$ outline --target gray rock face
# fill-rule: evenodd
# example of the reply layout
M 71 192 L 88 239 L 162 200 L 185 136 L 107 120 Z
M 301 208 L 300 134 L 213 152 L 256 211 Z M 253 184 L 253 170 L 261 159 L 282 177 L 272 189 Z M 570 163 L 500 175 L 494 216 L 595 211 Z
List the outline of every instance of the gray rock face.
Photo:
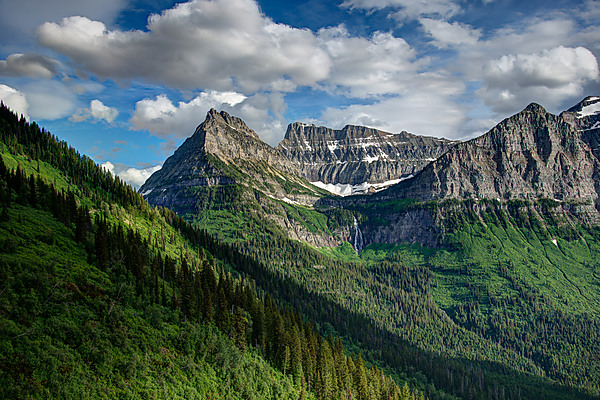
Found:
M 574 126 L 580 132 L 582 140 L 590 147 L 594 155 L 600 159 L 600 97 L 596 96 L 589 96 L 563 114 L 564 118 Z
M 213 109 L 209 111 L 204 122 L 196 130 L 165 162 L 162 169 L 153 174 L 143 185 L 140 190 L 151 204 L 169 207 L 180 213 L 192 211 L 195 203 L 193 195 L 186 194 L 191 188 L 243 184 L 254 187 L 278 198 L 287 197 L 291 200 L 306 204 L 312 204 L 319 196 L 310 189 L 296 190 L 291 194 L 284 189 L 282 182 L 302 188 L 302 182 L 296 177 L 297 171 L 279 152 L 260 140 L 257 134 L 253 131 L 240 119 L 223 112 L 218 112 Z
M 356 185 L 364 182 L 381 183 L 414 175 L 458 142 L 415 135 L 405 132 L 393 134 L 362 126 L 346 126 L 341 131 L 299 123 L 292 123 L 288 128 L 284 139 L 276 148 L 297 168 L 302 176 L 312 182 L 319 181 L 326 184 L 347 184 Z
M 537 104 L 531 104 L 525 110 L 503 121 L 483 136 L 457 145 L 428 166 L 414 178 L 401 184 L 382 195 L 425 200 L 454 198 L 463 199 L 475 198 L 508 199 L 516 198 L 527 199 L 549 198 L 561 201 L 568 200 L 597 202 L 600 191 L 600 163 L 577 129 L 563 115 L 557 116 L 549 113 Z

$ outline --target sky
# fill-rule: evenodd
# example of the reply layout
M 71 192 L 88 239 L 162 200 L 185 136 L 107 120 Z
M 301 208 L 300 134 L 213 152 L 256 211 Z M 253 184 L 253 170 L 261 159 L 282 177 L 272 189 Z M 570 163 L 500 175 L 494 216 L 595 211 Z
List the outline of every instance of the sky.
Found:
M 589 95 L 600 95 L 600 0 L 475 0 L 195 0 L 179 3 L 169 0 L 0 0 L 0 100 L 17 112 L 44 127 L 134 186 L 139 187 L 187 137 L 191 136 L 211 107 L 242 118 L 266 142 L 275 147 L 283 138 L 288 124 L 297 121 L 338 129 L 348 124 L 364 125 L 394 133 L 405 131 L 417 134 L 465 140 L 481 135 L 505 118 L 536 102 L 555 114 L 567 109 Z

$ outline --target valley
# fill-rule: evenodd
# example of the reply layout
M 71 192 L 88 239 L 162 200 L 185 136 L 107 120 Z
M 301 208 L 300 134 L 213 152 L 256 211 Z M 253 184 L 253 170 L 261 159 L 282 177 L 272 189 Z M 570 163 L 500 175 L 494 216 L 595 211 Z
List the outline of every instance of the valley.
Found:
M 240 119 L 212 109 L 194 133 L 137 192 L 40 129 L 3 109 L 1 258 L 5 297 L 1 297 L 4 388 L 6 396 L 143 396 L 150 393 L 203 399 L 209 391 L 214 398 L 421 398 L 596 398 L 600 393 L 600 303 L 600 229 L 598 197 L 600 161 L 590 143 L 595 143 L 597 113 L 586 113 L 598 98 L 589 98 L 557 117 L 536 104 L 505 120 L 484 135 L 467 142 L 440 141 L 403 132 L 397 135 L 351 126 L 338 131 L 292 124 L 283 143 L 275 148 L 266 144 Z M 340 196 L 314 184 L 351 185 L 386 182 L 395 177 L 402 181 L 381 191 Z M 91 372 L 101 377 L 89 382 Z

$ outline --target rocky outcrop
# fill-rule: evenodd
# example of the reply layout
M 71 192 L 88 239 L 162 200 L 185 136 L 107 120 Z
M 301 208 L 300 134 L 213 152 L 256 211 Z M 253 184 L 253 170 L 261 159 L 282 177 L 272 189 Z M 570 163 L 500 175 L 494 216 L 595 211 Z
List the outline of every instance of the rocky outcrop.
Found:
M 580 132 L 581 138 L 590 148 L 595 156 L 600 159 L 600 97 L 596 96 L 589 96 L 561 115 L 569 122 Z
M 418 136 L 407 133 L 392 134 L 365 127 L 348 126 L 340 131 L 298 123 L 290 125 L 285 138 L 277 148 L 267 145 L 238 118 L 211 110 L 196 131 L 140 189 L 151 204 L 166 206 L 181 214 L 194 214 L 223 201 L 236 201 L 238 210 L 252 209 L 276 224 L 292 238 L 320 246 L 334 246 L 347 239 L 358 250 L 371 243 L 417 242 L 430 246 L 439 246 L 445 234 L 445 221 L 450 210 L 421 203 L 409 207 L 399 206 L 409 199 L 425 202 L 457 199 L 458 208 L 467 200 L 476 205 L 472 212 L 477 214 L 478 203 L 485 205 L 491 200 L 503 207 L 511 200 L 520 199 L 531 201 L 527 207 L 534 207 L 538 199 L 554 199 L 554 211 L 584 223 L 600 223 L 600 97 L 590 97 L 558 116 L 549 113 L 537 104 L 531 104 L 521 112 L 505 120 L 481 137 L 462 143 Z M 285 203 L 356 209 L 357 221 L 337 228 L 335 233 L 315 232 Z M 307 181 L 316 181 L 352 185 L 365 182 L 383 182 L 412 176 L 416 175 L 379 193 L 343 199 L 325 195 Z M 202 188 L 217 190 L 207 194 Z
M 298 177 L 298 171 L 277 151 L 267 144 L 261 141 L 256 133 L 246 126 L 243 121 L 224 112 L 218 112 L 214 109 L 209 111 L 203 123 L 199 125 L 194 134 L 183 143 L 165 162 L 162 168 L 151 176 L 139 190 L 151 204 L 168 207 L 180 213 L 196 212 L 196 188 L 230 186 L 239 184 L 259 190 L 270 196 L 303 204 L 313 204 L 320 196 L 307 182 Z
M 312 182 L 321 182 L 325 184 L 343 184 L 358 185 L 366 182 L 375 184 L 409 177 L 417 173 L 430 162 L 436 159 L 458 142 L 416 135 L 405 132 L 394 134 L 360 126 L 347 126 L 340 130 L 336 130 L 299 123 L 293 123 L 288 127 L 284 140 L 276 147 L 299 171 L 302 176 Z
M 600 162 L 592 153 L 591 149 L 581 138 L 579 131 L 562 116 L 557 116 L 549 113 L 537 104 L 531 104 L 521 112 L 503 121 L 483 136 L 455 146 L 412 179 L 402 183 L 382 194 L 382 197 L 413 198 L 421 200 L 466 199 L 531 199 L 548 198 L 563 201 L 571 200 L 595 204 L 598 200 L 600 177 Z

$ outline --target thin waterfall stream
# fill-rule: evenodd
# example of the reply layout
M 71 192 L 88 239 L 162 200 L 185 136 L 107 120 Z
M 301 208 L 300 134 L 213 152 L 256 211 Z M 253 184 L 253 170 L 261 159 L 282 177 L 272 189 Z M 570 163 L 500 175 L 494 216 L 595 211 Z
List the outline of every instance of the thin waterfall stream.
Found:
M 353 246 L 357 254 L 357 256 L 364 247 L 364 239 L 363 234 L 359 227 L 358 222 L 355 216 L 353 216 L 354 220 L 354 227 L 355 231 L 354 236 Z

